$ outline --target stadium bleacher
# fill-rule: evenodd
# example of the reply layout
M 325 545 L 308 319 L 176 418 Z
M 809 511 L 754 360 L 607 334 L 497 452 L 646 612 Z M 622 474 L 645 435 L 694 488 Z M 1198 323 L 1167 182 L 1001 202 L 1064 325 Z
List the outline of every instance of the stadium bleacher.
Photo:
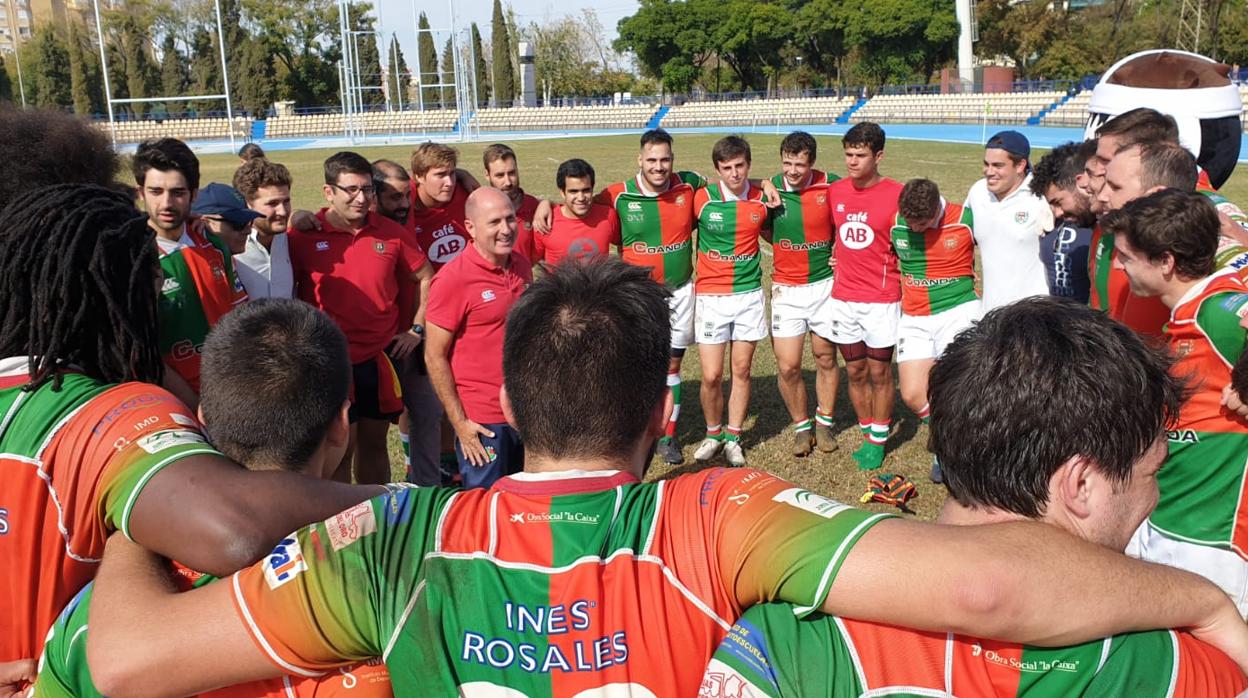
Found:
M 1088 106 L 1091 98 L 1091 90 L 1084 90 L 1046 115 L 1042 120 L 1042 124 L 1048 126 L 1079 127 L 1084 126 L 1086 122 Z
M 518 108 L 503 109 L 489 108 L 478 110 L 473 117 L 473 123 L 482 131 L 521 131 L 627 129 L 643 128 L 658 109 L 657 105 L 643 104 L 621 105 Z
M 150 138 L 173 137 L 186 141 L 221 140 L 229 138 L 230 122 L 225 117 L 217 118 L 149 119 L 116 121 L 114 125 L 116 141 L 123 143 L 136 143 Z M 233 130 L 235 139 L 246 139 L 250 133 L 252 120 L 248 117 L 233 117 Z M 109 133 L 109 125 L 107 121 L 96 122 L 96 126 Z
M 769 99 L 765 100 L 689 102 L 672 108 L 663 119 L 662 126 L 668 127 L 784 125 L 831 123 L 857 100 L 852 96 L 835 97 Z
M 986 118 L 995 123 L 1024 123 L 1065 96 L 1065 91 L 1046 92 L 876 95 L 850 117 L 853 122 L 870 121 L 885 123 L 974 123 Z
M 458 119 L 458 110 L 432 110 L 375 112 L 354 115 L 355 127 L 365 133 L 407 133 L 450 132 Z M 307 114 L 271 117 L 267 122 L 266 135 L 274 138 L 329 135 L 340 134 L 344 131 L 344 115 L 327 113 L 323 114 Z

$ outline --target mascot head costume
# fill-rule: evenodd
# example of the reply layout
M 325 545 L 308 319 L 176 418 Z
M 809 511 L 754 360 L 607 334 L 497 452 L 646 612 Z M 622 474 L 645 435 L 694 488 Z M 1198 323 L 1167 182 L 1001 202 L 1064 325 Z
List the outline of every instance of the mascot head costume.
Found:
M 1243 107 L 1238 88 L 1229 78 L 1230 67 L 1198 54 L 1174 50 L 1151 50 L 1134 54 L 1121 60 L 1107 70 L 1093 90 L 1085 133 L 1086 138 L 1094 137 L 1098 128 L 1111 118 L 1135 108 L 1148 107 L 1172 116 L 1177 122 L 1181 144 L 1194 155 L 1215 188 L 1220 187 L 1233 173 L 1239 154 L 1242 131 L 1240 118 Z

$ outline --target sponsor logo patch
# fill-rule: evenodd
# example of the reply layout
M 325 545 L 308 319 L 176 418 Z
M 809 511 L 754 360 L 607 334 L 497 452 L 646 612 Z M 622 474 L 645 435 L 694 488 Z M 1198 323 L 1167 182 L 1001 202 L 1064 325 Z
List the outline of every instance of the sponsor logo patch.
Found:
M 318 241 L 316 244 L 316 251 L 327 251 L 330 247 L 330 243 L 327 241 Z
M 481 292 L 481 297 L 483 301 L 488 302 L 494 301 L 496 299 L 496 295 L 493 290 L 486 289 Z
M 271 590 L 275 590 L 296 577 L 307 568 L 298 540 L 294 538 L 283 538 L 265 559 L 262 565 L 262 569 L 266 582 Z
M 204 443 L 205 439 L 198 432 L 184 430 L 163 431 L 140 438 L 135 443 L 150 454 L 155 454 L 166 449 L 179 445 Z
M 336 551 L 340 550 L 366 536 L 376 533 L 377 529 L 376 518 L 371 503 L 366 500 L 324 521 L 332 549 Z
M 773 501 L 784 503 L 820 516 L 827 519 L 831 519 L 841 512 L 850 508 L 848 506 L 801 488 L 790 488 L 780 492 L 773 497 Z

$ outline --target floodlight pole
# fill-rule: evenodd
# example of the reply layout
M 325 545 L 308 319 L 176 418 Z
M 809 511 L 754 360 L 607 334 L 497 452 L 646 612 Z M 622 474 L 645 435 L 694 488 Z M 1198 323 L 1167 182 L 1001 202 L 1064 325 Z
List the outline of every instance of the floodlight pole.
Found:
M 228 70 L 224 48 L 223 25 L 220 4 L 220 0 L 214 0 L 215 13 L 217 22 L 217 31 L 222 71 L 223 83 L 227 115 L 227 127 L 232 153 L 237 151 L 233 127 L 232 103 L 230 95 L 230 87 L 228 75 Z
M 97 35 L 100 52 L 102 75 L 103 75 L 107 109 L 111 137 L 114 149 L 116 146 L 115 120 L 106 53 L 104 46 L 103 28 L 99 8 L 99 0 L 93 0 L 94 12 L 96 23 Z

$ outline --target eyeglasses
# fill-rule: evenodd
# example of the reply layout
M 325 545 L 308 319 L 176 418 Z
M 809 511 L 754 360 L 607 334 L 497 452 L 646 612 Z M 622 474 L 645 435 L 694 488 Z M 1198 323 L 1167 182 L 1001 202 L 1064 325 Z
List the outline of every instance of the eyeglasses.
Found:
M 375 187 L 371 186 L 366 186 L 362 187 L 356 186 L 344 187 L 334 184 L 330 184 L 330 186 L 346 194 L 349 200 L 354 199 L 362 193 L 367 198 L 373 197 L 375 193 Z

